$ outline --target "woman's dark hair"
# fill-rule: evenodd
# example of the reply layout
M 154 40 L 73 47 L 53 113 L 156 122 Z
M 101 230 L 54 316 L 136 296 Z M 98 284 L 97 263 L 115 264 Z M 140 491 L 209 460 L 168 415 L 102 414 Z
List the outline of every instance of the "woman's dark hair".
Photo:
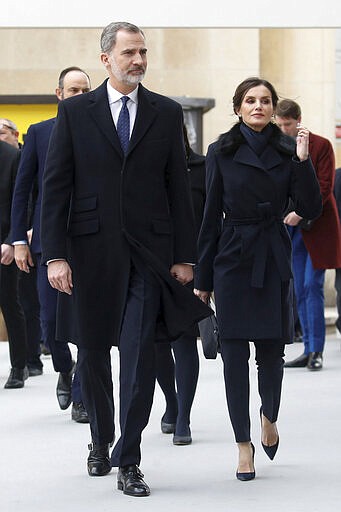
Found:
M 275 89 L 271 83 L 266 80 L 256 77 L 249 77 L 239 84 L 235 91 L 233 98 L 233 108 L 235 115 L 240 108 L 244 98 L 247 92 L 252 88 L 261 85 L 265 86 L 270 91 L 272 99 L 273 106 L 275 110 L 275 108 L 279 99 Z

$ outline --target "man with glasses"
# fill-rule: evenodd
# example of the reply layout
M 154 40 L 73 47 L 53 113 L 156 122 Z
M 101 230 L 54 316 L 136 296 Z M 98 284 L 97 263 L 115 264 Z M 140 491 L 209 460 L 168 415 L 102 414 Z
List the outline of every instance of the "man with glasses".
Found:
M 5 118 L 0 118 L 0 140 L 1 140 L 17 148 L 18 148 L 22 147 L 18 140 L 19 132 L 16 125 L 10 120 Z

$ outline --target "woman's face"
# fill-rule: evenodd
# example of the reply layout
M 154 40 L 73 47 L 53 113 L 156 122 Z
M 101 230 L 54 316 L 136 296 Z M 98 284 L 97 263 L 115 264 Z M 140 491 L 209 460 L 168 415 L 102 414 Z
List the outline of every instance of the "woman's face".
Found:
M 259 132 L 270 122 L 274 110 L 273 106 L 271 93 L 269 89 L 263 85 L 259 85 L 248 90 L 243 98 L 241 106 L 237 112 L 238 116 L 241 116 L 244 123 L 252 129 Z

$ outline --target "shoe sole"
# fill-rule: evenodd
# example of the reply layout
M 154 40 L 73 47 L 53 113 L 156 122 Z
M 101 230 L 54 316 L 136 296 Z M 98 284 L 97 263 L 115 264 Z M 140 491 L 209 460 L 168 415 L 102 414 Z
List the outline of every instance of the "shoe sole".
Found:
M 117 489 L 123 492 L 123 494 L 130 496 L 137 497 L 146 497 L 150 495 L 150 491 L 146 491 L 142 494 L 143 493 L 137 494 L 136 494 L 132 492 L 127 491 L 123 489 L 123 485 L 121 482 L 117 482 Z
M 191 438 L 189 439 L 183 439 L 185 440 L 177 439 L 173 440 L 173 445 L 178 446 L 190 445 L 192 443 L 192 439 Z

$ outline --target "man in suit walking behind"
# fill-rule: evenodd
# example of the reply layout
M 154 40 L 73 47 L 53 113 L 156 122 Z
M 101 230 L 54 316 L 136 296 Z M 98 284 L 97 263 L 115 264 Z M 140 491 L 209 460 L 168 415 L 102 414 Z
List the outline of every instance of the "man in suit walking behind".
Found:
M 32 269 L 31 273 L 19 272 L 19 280 L 18 288 L 19 298 L 24 314 L 26 327 L 27 341 L 27 365 L 29 376 L 37 376 L 43 374 L 43 364 L 41 360 L 41 349 L 40 345 L 41 339 L 40 314 L 40 308 L 37 288 L 36 269 Z M 18 139 L 19 132 L 15 123 L 11 120 L 4 118 L 0 120 L 0 139 L 18 149 L 23 148 Z M 28 216 L 27 228 L 28 230 L 27 235 L 29 240 L 32 232 L 31 225 L 32 209 L 34 198 L 36 191 L 36 187 L 33 187 L 31 194 L 30 206 Z
M 59 405 L 62 410 L 68 409 L 72 401 L 71 417 L 75 421 L 81 423 L 89 422 L 83 405 L 77 371 L 73 377 L 75 365 L 67 342 L 56 340 L 56 326 L 57 292 L 48 283 L 46 266 L 41 265 L 40 217 L 42 190 L 42 183 L 48 146 L 55 119 L 53 118 L 30 126 L 26 136 L 15 186 L 11 218 L 12 226 L 12 239 L 15 249 L 15 260 L 20 270 L 28 273 L 35 264 L 37 271 L 37 284 L 40 306 L 40 314 L 43 342 L 50 350 L 55 371 L 59 373 L 56 392 Z M 74 66 L 61 70 L 56 91 L 56 96 L 60 101 L 72 96 L 83 94 L 90 90 L 90 79 L 84 71 Z M 37 189 L 37 196 L 33 206 L 32 225 L 33 230 L 31 244 L 28 243 L 27 232 L 27 213 L 30 201 L 31 190 L 35 185 Z
M 0 306 L 2 310 L 8 334 L 11 369 L 9 377 L 5 385 L 6 389 L 23 388 L 25 379 L 28 377 L 28 371 L 26 365 L 27 359 L 27 344 L 25 320 L 23 311 L 19 300 L 18 289 L 18 272 L 14 260 L 14 251 L 11 244 L 10 223 L 10 216 L 13 192 L 20 156 L 20 151 L 7 143 L 0 140 L 0 243 L 1 268 L 0 270 Z
M 150 491 L 139 468 L 141 434 L 148 422 L 155 385 L 155 367 L 154 344 L 155 336 L 174 339 L 200 318 L 210 314 L 210 310 L 182 285 L 192 280 L 192 265 L 195 261 L 195 232 L 190 197 L 182 129 L 183 119 L 181 106 L 168 98 L 149 91 L 140 84 L 147 66 L 145 36 L 139 28 L 129 23 L 110 23 L 103 31 L 101 38 L 101 60 L 109 75 L 109 80 L 87 95 L 68 99 L 60 104 L 48 154 L 44 182 L 41 221 L 43 260 L 47 264 L 50 284 L 63 293 L 59 304 L 70 301 L 74 309 L 72 338 L 78 345 L 78 362 L 84 403 L 89 416 L 92 439 L 88 461 L 89 476 L 105 475 L 114 466 L 119 466 L 117 488 L 130 496 L 148 496 Z M 111 345 L 119 345 L 120 361 L 120 437 L 109 460 L 109 447 L 114 440 L 114 410 L 110 358 Z
M 294 284 L 298 313 L 301 326 L 304 345 L 304 352 L 298 357 L 284 364 L 285 368 L 305 367 L 311 371 L 320 371 L 323 366 L 323 353 L 325 341 L 324 292 L 325 270 L 337 268 L 341 265 L 341 232 L 335 199 L 333 192 L 335 173 L 335 160 L 333 148 L 329 140 L 316 134 L 309 133 L 309 153 L 316 172 L 321 191 L 323 203 L 322 215 L 316 219 L 303 219 L 295 211 L 291 211 L 286 215 L 284 222 L 288 227 L 291 236 L 293 249 L 293 264 Z M 301 121 L 301 108 L 294 100 L 284 99 L 277 103 L 275 121 L 283 133 L 292 137 L 296 137 Z

